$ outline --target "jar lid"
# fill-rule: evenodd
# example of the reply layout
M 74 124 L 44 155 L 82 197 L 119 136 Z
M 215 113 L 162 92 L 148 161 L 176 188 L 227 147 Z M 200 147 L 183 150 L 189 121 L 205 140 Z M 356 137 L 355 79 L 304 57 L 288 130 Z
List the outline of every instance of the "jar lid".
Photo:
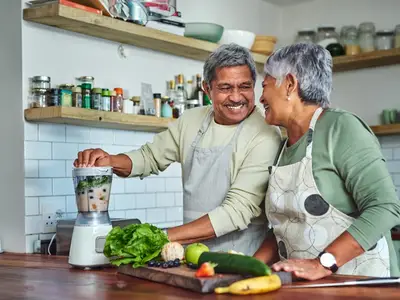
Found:
M 92 76 L 82 76 L 78 78 L 78 80 L 83 82 L 90 81 L 94 81 L 94 77 Z
M 80 176 L 111 176 L 113 175 L 113 171 L 112 167 L 89 167 L 85 168 L 74 168 L 72 171 L 72 175 L 73 177 Z
M 75 86 L 72 84 L 62 84 L 58 86 L 60 87 L 58 88 L 63 89 L 71 89 Z
M 72 90 L 73 93 L 81 93 L 82 91 L 81 87 L 73 87 Z
M 317 33 L 314 30 L 310 29 L 302 29 L 298 31 L 298 35 L 314 35 Z
M 324 25 L 317 28 L 318 32 L 325 31 L 334 31 L 335 29 L 335 27 L 330 25 Z
M 115 90 L 116 94 L 120 94 L 123 95 L 123 89 L 121 88 L 114 88 L 114 92 Z
M 46 82 L 50 82 L 50 77 L 48 76 L 34 76 L 33 78 L 32 76 L 32 81 L 35 82 L 42 81 Z
M 377 31 L 376 34 L 378 36 L 393 36 L 394 32 L 391 30 L 380 30 L 382 31 Z
M 170 101 L 170 97 L 166 96 L 164 96 L 161 98 L 162 102 L 169 102 Z
M 100 88 L 93 88 L 92 92 L 98 94 L 102 94 L 102 89 Z
M 110 91 L 108 90 L 104 90 L 103 88 L 102 95 L 103 96 L 110 96 Z
M 153 96 L 153 98 L 161 98 L 161 94 L 159 93 L 154 93 Z
M 136 102 L 140 102 L 141 99 L 140 96 L 133 96 L 131 99 L 131 101 Z
M 117 95 L 116 91 L 111 91 L 110 95 L 112 96 L 116 96 Z

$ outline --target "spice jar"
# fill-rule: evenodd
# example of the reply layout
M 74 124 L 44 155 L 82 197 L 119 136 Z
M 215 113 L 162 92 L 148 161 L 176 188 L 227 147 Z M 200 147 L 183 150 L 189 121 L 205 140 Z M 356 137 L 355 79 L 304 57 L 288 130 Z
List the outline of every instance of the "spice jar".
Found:
M 316 32 L 314 30 L 310 29 L 304 29 L 299 31 L 298 32 L 295 41 L 295 43 L 315 43 L 316 36 Z
M 82 106 L 82 91 L 81 87 L 73 87 L 72 90 L 72 105 L 73 107 L 77 107 L 81 108 Z
M 49 97 L 47 98 L 48 102 L 47 101 L 47 106 L 60 106 L 60 94 L 59 92 L 60 90 L 56 88 L 53 88 L 49 90 Z
M 59 85 L 60 95 L 60 105 L 62 106 L 66 106 L 71 107 L 72 105 L 72 88 L 75 87 L 71 84 L 61 84 L 63 85 Z
M 358 31 L 356 27 L 354 26 L 347 26 L 347 30 L 343 32 L 343 41 L 345 49 L 346 55 L 356 55 L 360 53 L 361 51 L 358 39 Z
M 47 107 L 48 99 L 48 90 L 46 89 L 33 89 L 32 92 L 31 99 L 31 103 L 30 105 L 32 108 Z
M 95 110 L 100 110 L 101 106 L 102 96 L 102 89 L 100 88 L 94 88 L 92 89 L 91 100 L 91 108 Z
M 131 100 L 133 104 L 133 111 L 132 113 L 136 115 L 139 115 L 140 113 L 140 98 L 139 96 L 135 96 L 131 98 Z
M 116 106 L 116 92 L 114 91 L 110 91 L 110 111 L 117 111 L 113 109 L 115 108 L 114 107 Z
M 370 22 L 364 22 L 359 25 L 359 30 L 358 28 L 359 34 L 359 43 L 361 50 L 361 52 L 365 53 L 366 52 L 370 52 L 375 50 L 374 42 L 375 34 L 375 27 L 374 23 Z
M 46 76 L 34 76 L 32 79 L 32 89 L 50 89 L 51 86 L 50 79 L 51 81 L 50 77 Z
M 116 93 L 116 97 L 114 101 L 113 111 L 116 112 L 122 112 L 123 108 L 123 89 L 121 88 L 115 88 L 114 90 Z
M 394 36 L 393 35 L 393 31 L 387 30 L 383 31 L 379 31 L 376 33 L 375 42 L 375 46 L 376 50 L 388 50 L 393 48 L 393 40 Z
M 154 94 L 153 95 L 154 106 L 155 112 L 155 116 L 157 117 L 161 117 L 161 95 L 162 94 L 156 93 Z
M 400 24 L 398 25 L 396 25 L 394 33 L 395 37 L 394 35 L 394 47 L 396 48 L 400 48 Z
M 110 111 L 111 106 L 110 103 L 110 93 L 108 89 L 103 89 L 102 92 L 101 104 L 100 106 L 102 111 Z
M 82 108 L 85 108 L 90 109 L 91 107 L 91 84 L 87 83 L 83 83 L 82 86 Z

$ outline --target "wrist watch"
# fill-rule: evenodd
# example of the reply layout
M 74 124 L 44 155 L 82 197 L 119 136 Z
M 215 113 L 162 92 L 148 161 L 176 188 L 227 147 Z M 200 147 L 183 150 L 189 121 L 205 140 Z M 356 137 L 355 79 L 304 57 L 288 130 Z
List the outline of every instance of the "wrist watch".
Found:
M 320 262 L 322 266 L 328 269 L 333 273 L 337 272 L 338 268 L 335 257 L 330 253 L 323 251 L 318 255 L 319 259 Z

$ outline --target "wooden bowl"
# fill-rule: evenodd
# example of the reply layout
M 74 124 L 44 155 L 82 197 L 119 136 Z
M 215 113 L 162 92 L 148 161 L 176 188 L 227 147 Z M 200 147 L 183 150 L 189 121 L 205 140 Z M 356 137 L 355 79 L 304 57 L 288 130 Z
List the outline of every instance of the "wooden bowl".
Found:
M 257 53 L 266 55 L 270 55 L 274 50 L 277 39 L 275 36 L 263 36 L 257 35 L 251 49 L 251 51 Z

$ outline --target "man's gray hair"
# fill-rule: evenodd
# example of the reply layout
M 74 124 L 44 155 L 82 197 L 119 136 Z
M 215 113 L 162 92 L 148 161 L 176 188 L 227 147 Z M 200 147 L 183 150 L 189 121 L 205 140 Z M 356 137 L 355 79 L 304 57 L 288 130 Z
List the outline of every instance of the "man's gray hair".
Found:
M 332 88 L 332 57 L 328 50 L 319 45 L 308 43 L 298 43 L 279 49 L 270 56 L 265 64 L 264 69 L 265 74 L 271 76 L 277 80 L 279 86 L 288 74 L 292 74 L 296 76 L 299 86 L 299 96 L 303 101 L 319 105 L 324 108 L 330 106 L 330 96 Z
M 255 84 L 257 75 L 256 70 L 256 66 L 253 58 L 249 50 L 243 47 L 233 43 L 222 45 L 213 52 L 207 59 L 204 65 L 203 72 L 203 76 L 205 81 L 211 89 L 211 83 L 214 78 L 215 80 L 216 69 L 218 68 L 240 66 L 247 65 L 250 69 L 253 81 Z

